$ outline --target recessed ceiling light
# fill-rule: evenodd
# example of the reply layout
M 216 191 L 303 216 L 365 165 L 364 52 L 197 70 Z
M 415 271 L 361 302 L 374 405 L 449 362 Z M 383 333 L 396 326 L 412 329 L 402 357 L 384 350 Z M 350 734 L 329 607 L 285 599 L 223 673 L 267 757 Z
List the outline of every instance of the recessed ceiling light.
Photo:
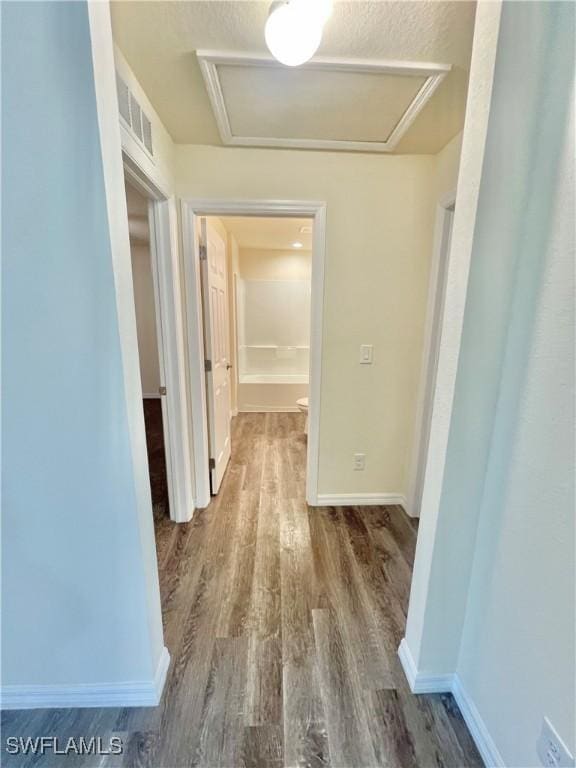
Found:
M 299 241 L 296 241 L 292 243 L 292 247 L 295 248 L 299 249 L 303 247 L 303 243 Z

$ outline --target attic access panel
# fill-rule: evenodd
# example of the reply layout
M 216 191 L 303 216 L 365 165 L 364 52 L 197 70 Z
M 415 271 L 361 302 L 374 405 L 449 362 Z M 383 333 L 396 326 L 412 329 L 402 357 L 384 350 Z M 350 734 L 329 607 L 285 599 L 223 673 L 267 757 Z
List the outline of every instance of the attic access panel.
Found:
M 387 152 L 392 151 L 450 69 L 450 65 L 406 62 L 361 61 L 317 58 L 298 68 L 287 68 L 270 58 L 199 50 L 197 54 L 223 143 L 238 146 L 259 146 Z

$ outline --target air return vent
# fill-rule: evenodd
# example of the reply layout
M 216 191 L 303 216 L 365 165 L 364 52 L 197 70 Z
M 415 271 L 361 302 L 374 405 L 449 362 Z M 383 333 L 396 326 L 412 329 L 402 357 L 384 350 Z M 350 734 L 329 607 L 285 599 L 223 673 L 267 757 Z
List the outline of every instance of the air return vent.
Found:
M 139 140 L 142 141 L 143 136 L 142 133 L 142 127 L 141 123 L 142 113 L 141 109 L 138 103 L 132 94 L 130 94 L 130 106 L 132 129 Z
M 142 111 L 142 124 L 143 142 L 148 151 L 152 154 L 153 153 L 152 142 L 152 130 L 150 121 Z
M 144 149 L 153 157 L 152 129 L 151 122 L 130 90 L 128 86 L 118 73 L 116 73 L 117 92 L 119 111 L 122 120 L 133 136 Z
M 130 115 L 130 93 L 127 85 L 117 74 L 116 77 L 119 111 L 122 118 L 130 125 L 131 120 Z

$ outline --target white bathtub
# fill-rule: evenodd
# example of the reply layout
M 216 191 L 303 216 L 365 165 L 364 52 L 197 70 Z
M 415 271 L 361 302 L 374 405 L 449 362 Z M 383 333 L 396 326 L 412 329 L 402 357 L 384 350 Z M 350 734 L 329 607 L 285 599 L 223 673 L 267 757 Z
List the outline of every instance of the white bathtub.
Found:
M 308 347 L 276 347 L 272 345 L 252 347 L 241 347 L 239 351 L 240 355 L 240 367 L 238 383 L 238 411 L 243 412 L 259 412 L 298 411 L 295 400 L 308 396 L 308 365 L 309 351 Z
M 308 385 L 308 374 L 297 374 L 277 373 L 263 374 L 241 374 L 239 378 L 239 384 L 304 384 Z

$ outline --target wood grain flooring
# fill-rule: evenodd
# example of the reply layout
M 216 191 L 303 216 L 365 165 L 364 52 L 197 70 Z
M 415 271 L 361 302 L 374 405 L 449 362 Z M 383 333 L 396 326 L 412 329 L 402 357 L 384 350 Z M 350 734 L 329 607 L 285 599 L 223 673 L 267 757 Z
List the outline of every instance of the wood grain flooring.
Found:
M 157 708 L 22 711 L 2 713 L 2 741 L 11 736 L 120 736 L 125 744 L 122 756 L 93 757 L 3 756 L 4 766 L 138 766 L 142 768 L 179 768 L 190 765 L 211 768 L 273 768 L 305 766 L 312 768 L 462 768 L 483 765 L 451 695 L 412 696 L 398 661 L 397 648 L 403 634 L 417 529 L 400 507 L 308 508 L 304 496 L 305 441 L 301 414 L 241 414 L 234 421 L 232 459 L 218 497 L 188 525 L 175 525 L 165 518 L 156 518 L 157 548 L 166 643 L 173 658 L 162 700 Z

